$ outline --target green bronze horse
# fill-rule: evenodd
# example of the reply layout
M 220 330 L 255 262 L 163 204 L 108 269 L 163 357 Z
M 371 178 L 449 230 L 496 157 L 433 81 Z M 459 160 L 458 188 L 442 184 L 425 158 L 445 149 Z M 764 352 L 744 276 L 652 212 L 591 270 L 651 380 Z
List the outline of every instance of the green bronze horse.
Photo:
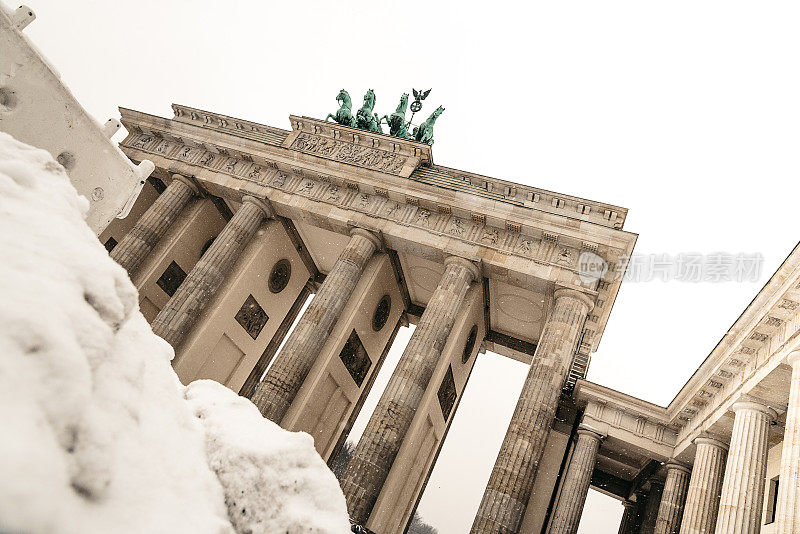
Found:
M 443 112 L 445 108 L 439 106 L 429 117 L 429 118 L 413 130 L 413 137 L 418 142 L 425 143 L 432 145 L 434 141 L 433 138 L 433 128 L 436 120 Z
M 386 120 L 390 130 L 390 135 L 406 139 L 411 138 L 407 130 L 408 124 L 406 123 L 405 116 L 409 97 L 408 93 L 404 93 L 401 97 L 399 103 L 395 112 L 388 116 L 384 116 L 381 120 Z
M 329 113 L 325 120 L 332 118 L 339 124 L 352 127 L 356 127 L 356 119 L 353 117 L 351 112 L 352 108 L 352 101 L 347 91 L 343 89 L 337 94 L 336 101 L 339 102 L 340 106 L 335 115 Z
M 357 111 L 356 118 L 356 127 L 373 132 L 383 133 L 378 116 L 373 111 L 376 100 L 375 92 L 370 88 L 365 95 L 364 100 L 364 105 Z

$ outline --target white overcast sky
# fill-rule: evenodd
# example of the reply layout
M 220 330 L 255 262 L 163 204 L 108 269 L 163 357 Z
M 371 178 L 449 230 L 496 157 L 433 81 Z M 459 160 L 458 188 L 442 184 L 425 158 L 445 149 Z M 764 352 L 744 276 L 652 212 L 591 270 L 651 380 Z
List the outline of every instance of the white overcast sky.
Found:
M 519 2 L 325 2 L 98 1 L 28 0 L 39 18 L 24 31 L 53 63 L 81 103 L 102 123 L 122 106 L 171 117 L 170 103 L 176 102 L 286 128 L 290 113 L 321 118 L 336 109 L 335 94 L 346 87 L 358 106 L 367 87 L 377 91 L 377 112 L 392 112 L 402 91 L 433 87 L 425 107 L 443 104 L 447 109 L 435 126 L 434 158 L 437 163 L 629 208 L 626 230 L 639 234 L 638 253 L 761 253 L 765 259 L 758 283 L 629 283 L 622 288 L 588 376 L 591 380 L 665 406 L 798 241 L 798 148 L 800 144 L 799 5 L 795 2 Z M 471 523 L 526 371 L 523 365 L 489 354 L 480 357 L 419 511 L 444 534 L 465 533 Z M 592 492 L 580 531 L 584 533 L 616 533 L 621 507 L 617 502 Z

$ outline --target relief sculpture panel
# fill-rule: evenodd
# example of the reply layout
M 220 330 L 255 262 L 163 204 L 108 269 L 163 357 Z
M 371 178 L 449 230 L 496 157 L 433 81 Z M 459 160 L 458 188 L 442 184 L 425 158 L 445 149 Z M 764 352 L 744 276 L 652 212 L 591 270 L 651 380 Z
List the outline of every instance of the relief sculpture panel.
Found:
M 292 143 L 291 148 L 310 154 L 392 174 L 399 174 L 407 161 L 407 157 L 380 150 L 304 133 L 300 133 Z

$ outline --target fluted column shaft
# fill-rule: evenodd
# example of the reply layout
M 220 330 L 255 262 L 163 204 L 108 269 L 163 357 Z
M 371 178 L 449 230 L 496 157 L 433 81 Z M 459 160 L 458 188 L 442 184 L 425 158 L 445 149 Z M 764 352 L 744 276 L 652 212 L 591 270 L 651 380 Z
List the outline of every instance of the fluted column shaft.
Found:
M 578 429 L 575 444 L 565 476 L 558 502 L 550 523 L 549 534 L 573 534 L 577 532 L 590 484 L 598 450 L 603 436 L 595 431 L 583 426 Z
M 461 307 L 470 284 L 481 275 L 474 264 L 461 258 L 451 257 L 445 261 L 445 271 L 401 357 L 376 408 L 371 417 L 342 478 L 341 485 L 346 498 L 351 519 L 363 526 L 367 521 L 418 408 Z
M 263 202 L 251 197 L 245 197 L 240 208 L 223 229 L 190 272 L 166 305 L 158 314 L 151 325 L 154 332 L 177 349 L 201 313 L 209 303 L 240 255 L 244 248 L 266 217 L 272 215 L 271 209 Z
M 290 407 L 355 288 L 367 263 L 381 244 L 379 239 L 368 231 L 357 228 L 352 231 L 350 240 L 297 324 L 282 350 L 255 391 L 252 400 L 264 416 L 279 424 Z
M 555 292 L 555 301 L 551 315 L 547 318 L 524 385 L 471 530 L 472 534 L 485 533 L 516 534 L 519 530 L 533 486 L 536 474 L 556 411 L 560 394 L 574 354 L 579 336 L 586 317 L 593 304 L 587 296 L 574 290 L 560 289 Z
M 638 507 L 637 503 L 626 499 L 623 503 L 624 509 L 618 532 L 618 534 L 636 534 L 637 530 L 637 525 Z
M 735 418 L 724 478 L 716 527 L 716 534 L 756 534 L 760 531 L 766 470 L 767 448 L 770 423 L 776 418 L 775 411 L 759 403 L 746 401 L 733 404 Z
M 696 447 L 695 458 L 689 485 L 683 519 L 681 525 L 680 534 L 713 534 L 715 529 L 725 468 L 725 462 L 728 446 L 720 441 L 707 437 L 699 437 L 694 440 Z
M 649 481 L 650 485 L 650 490 L 648 494 L 644 509 L 641 527 L 638 534 L 653 534 L 655 529 L 664 489 L 663 483 L 659 480 L 653 479 Z
M 667 473 L 657 518 L 653 534 L 678 534 L 680 526 L 689 483 L 690 471 L 687 467 L 674 463 L 668 463 L 666 467 Z
M 789 401 L 783 442 L 776 514 L 777 530 L 778 534 L 792 534 L 800 532 L 800 351 L 791 352 L 786 362 L 792 366 Z
M 140 218 L 133 227 L 113 249 L 110 255 L 118 263 L 131 275 L 138 269 L 143 261 L 177 218 L 186 205 L 198 191 L 195 185 L 188 178 L 175 174 L 172 181 Z

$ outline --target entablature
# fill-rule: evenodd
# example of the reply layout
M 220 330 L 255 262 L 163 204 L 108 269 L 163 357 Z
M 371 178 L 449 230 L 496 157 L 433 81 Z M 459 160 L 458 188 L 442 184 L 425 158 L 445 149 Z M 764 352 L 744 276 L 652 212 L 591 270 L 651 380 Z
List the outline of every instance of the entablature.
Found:
M 133 159 L 149 158 L 166 171 L 194 176 L 213 194 L 236 201 L 245 193 L 270 199 L 279 215 L 345 234 L 351 225 L 373 226 L 384 234 L 387 246 L 436 260 L 444 254 L 462 255 L 482 262 L 485 277 L 528 288 L 536 278 L 568 287 L 576 287 L 596 297 L 596 305 L 587 322 L 583 343 L 595 351 L 621 281 L 616 269 L 632 251 L 636 235 L 606 226 L 539 210 L 505 204 L 497 201 L 412 180 L 386 171 L 406 173 L 410 159 L 429 160 L 429 146 L 411 142 L 390 150 L 404 160 L 378 157 L 374 152 L 389 145 L 363 146 L 337 150 L 353 153 L 365 148 L 373 151 L 373 161 L 389 161 L 401 166 L 393 170 L 368 168 L 302 151 L 296 146 L 301 134 L 335 136 L 333 125 L 312 119 L 292 117 L 294 130 L 277 143 L 281 131 L 267 130 L 256 124 L 179 107 L 180 119 L 171 120 L 121 108 L 123 122 L 129 132 L 121 147 Z M 584 250 L 600 255 L 610 268 L 604 280 L 586 282 L 579 277 L 578 258 Z M 394 138 L 357 130 L 360 143 L 379 137 L 403 142 Z M 338 139 L 329 137 L 339 143 L 347 142 L 340 132 Z
M 602 386 L 579 380 L 575 395 L 580 401 L 586 403 L 589 417 L 597 417 L 598 409 L 603 414 L 602 419 L 607 422 L 619 415 L 596 408 L 600 405 L 613 406 L 626 413 L 639 411 L 641 416 L 656 418 L 675 435 L 674 456 L 689 461 L 693 440 L 702 435 L 711 435 L 724 442 L 729 437 L 733 420 L 731 406 L 742 399 L 754 400 L 775 410 L 779 414 L 778 428 L 788 400 L 791 369 L 785 362 L 788 355 L 800 348 L 800 245 L 798 245 L 749 305 L 698 369 L 666 408 L 659 407 Z
M 627 213 L 627 208 L 563 194 L 478 174 L 433 164 L 431 147 L 425 144 L 306 117 L 290 115 L 291 131 L 173 103 L 174 120 L 265 144 L 290 148 L 369 169 L 382 171 L 439 187 L 461 191 L 480 197 L 530 210 L 535 210 L 618 229 L 623 227 Z M 335 143 L 309 148 L 307 144 L 298 145 L 297 140 L 300 134 L 342 142 L 349 146 L 342 155 Z M 409 159 L 405 161 L 394 160 L 387 162 L 386 153 Z M 393 163 L 400 163 L 393 172 Z M 410 168 L 408 162 L 416 163 Z
M 643 451 L 647 451 L 652 459 L 665 460 L 671 458 L 678 434 L 669 424 L 666 409 L 642 400 L 585 380 L 579 380 L 575 388 L 574 397 L 579 406 L 584 406 L 583 422 L 612 438 Z
M 800 347 L 800 248 L 796 247 L 782 265 L 748 306 L 668 407 L 668 413 L 673 427 L 680 430 L 680 449 L 686 446 L 701 432 L 710 431 L 738 399 L 746 395 L 759 397 L 780 413 L 785 410 L 784 405 L 789 393 L 779 386 L 783 381 L 779 376 L 788 374 L 788 368 L 782 370 L 786 355 Z M 767 386 L 771 381 L 776 383 L 774 387 Z

